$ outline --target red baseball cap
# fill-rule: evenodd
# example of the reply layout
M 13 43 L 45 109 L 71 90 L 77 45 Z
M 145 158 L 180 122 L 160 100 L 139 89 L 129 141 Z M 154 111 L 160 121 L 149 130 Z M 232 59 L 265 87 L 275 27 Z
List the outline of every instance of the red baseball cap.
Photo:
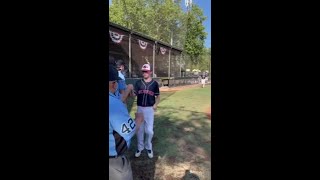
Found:
M 144 64 L 141 69 L 141 71 L 151 71 L 150 65 L 148 64 Z

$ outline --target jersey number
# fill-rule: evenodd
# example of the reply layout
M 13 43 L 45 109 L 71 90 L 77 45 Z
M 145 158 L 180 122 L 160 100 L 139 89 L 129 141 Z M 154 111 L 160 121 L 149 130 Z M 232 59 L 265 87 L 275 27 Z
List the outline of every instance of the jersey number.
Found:
M 131 131 L 132 130 L 136 127 L 135 126 L 134 121 L 130 118 L 128 121 L 130 128 L 128 127 L 127 126 L 125 123 L 122 125 L 122 133 L 130 133 Z M 131 127 L 131 130 L 130 129 Z

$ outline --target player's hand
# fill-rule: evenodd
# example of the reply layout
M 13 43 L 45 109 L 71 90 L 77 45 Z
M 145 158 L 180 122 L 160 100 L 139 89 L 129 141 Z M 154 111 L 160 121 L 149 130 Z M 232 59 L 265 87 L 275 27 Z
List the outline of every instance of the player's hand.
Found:
M 132 84 L 128 84 L 127 87 L 127 89 L 132 90 L 133 90 L 133 85 Z
M 153 108 L 156 112 L 157 108 L 157 105 L 155 104 L 154 103 Z
M 135 94 L 133 89 L 130 93 L 131 98 L 132 97 L 136 96 L 136 94 Z

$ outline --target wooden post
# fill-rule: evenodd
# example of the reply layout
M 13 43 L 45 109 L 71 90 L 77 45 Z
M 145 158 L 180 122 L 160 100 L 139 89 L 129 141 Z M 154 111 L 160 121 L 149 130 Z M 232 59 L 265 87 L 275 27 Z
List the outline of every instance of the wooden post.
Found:
M 132 63 L 131 50 L 131 31 L 129 34 L 129 78 L 133 77 L 132 76 L 132 68 L 131 61 Z
M 181 73 L 182 66 L 181 68 L 182 64 L 182 53 L 181 51 L 180 58 L 180 64 L 179 62 L 180 66 L 180 77 L 182 77 L 182 71 Z
M 169 50 L 169 61 L 168 74 L 169 79 L 171 75 L 170 75 L 171 61 L 171 47 Z
M 156 42 L 154 42 L 153 47 L 153 57 L 152 70 L 152 77 L 154 77 L 154 73 L 155 63 L 155 52 L 156 46 Z

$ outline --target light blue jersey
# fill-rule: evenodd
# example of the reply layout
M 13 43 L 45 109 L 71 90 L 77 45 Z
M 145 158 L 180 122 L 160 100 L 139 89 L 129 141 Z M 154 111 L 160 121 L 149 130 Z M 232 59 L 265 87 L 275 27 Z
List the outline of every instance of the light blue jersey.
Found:
M 127 109 L 120 99 L 119 99 L 113 94 L 109 92 L 109 156 L 116 156 L 121 155 L 129 148 L 131 139 L 135 134 L 136 129 L 136 125 L 135 122 L 130 116 Z
M 119 77 L 123 80 L 119 80 L 118 83 L 118 87 L 115 93 L 115 94 L 118 99 L 122 99 L 121 98 L 120 90 L 125 90 L 126 88 L 126 84 L 124 75 L 120 72 L 122 71 L 118 71 Z
M 119 77 L 123 79 L 124 80 L 125 80 L 125 76 L 123 75 L 121 71 L 118 71 Z

